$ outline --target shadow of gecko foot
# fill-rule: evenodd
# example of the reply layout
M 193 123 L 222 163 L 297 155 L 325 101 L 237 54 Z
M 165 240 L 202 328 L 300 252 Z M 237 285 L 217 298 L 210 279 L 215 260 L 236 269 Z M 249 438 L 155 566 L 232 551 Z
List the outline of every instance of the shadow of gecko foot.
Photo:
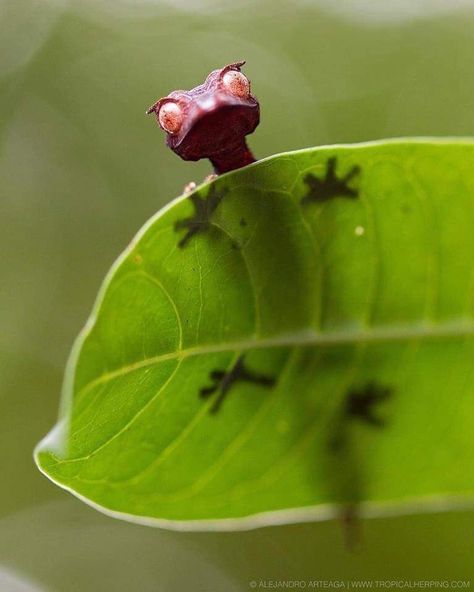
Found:
M 178 247 L 183 248 L 189 242 L 194 235 L 208 231 L 210 224 L 212 215 L 227 192 L 226 188 L 217 192 L 216 185 L 211 186 L 205 198 L 203 198 L 197 193 L 192 194 L 189 198 L 193 204 L 195 212 L 193 216 L 176 221 L 174 227 L 176 231 L 187 229 L 185 236 L 178 242 Z
M 252 372 L 245 367 L 243 354 L 238 359 L 232 368 L 227 372 L 220 370 L 215 370 L 210 373 L 210 377 L 214 384 L 210 386 L 200 389 L 200 398 L 207 398 L 217 391 L 218 395 L 210 409 L 210 413 L 215 414 L 220 408 L 228 392 L 235 383 L 239 381 L 245 382 L 249 382 L 266 387 L 273 387 L 277 379 L 268 376 Z
M 361 390 L 350 389 L 347 393 L 344 401 L 340 418 L 338 422 L 338 426 L 329 441 L 329 447 L 333 452 L 341 451 L 347 444 L 347 429 L 349 421 L 358 421 L 377 428 L 383 428 L 387 424 L 385 419 L 376 414 L 378 404 L 386 400 L 391 396 L 393 392 L 391 388 L 379 385 L 374 382 L 368 382 Z
M 345 403 L 345 417 L 356 418 L 370 425 L 377 427 L 381 427 L 385 426 L 386 422 L 383 418 L 375 414 L 377 404 L 389 398 L 392 392 L 390 388 L 378 385 L 374 382 L 370 382 L 362 389 L 358 391 L 354 390 L 349 391 Z
M 360 167 L 356 165 L 342 178 L 338 178 L 336 174 L 336 169 L 337 157 L 331 157 L 327 162 L 327 170 L 324 178 L 320 179 L 311 174 L 305 176 L 304 181 L 308 188 L 308 193 L 301 199 L 301 203 L 304 204 L 315 202 L 323 202 L 336 197 L 344 197 L 353 199 L 358 197 L 358 190 L 350 187 L 348 184 L 354 177 L 360 173 Z

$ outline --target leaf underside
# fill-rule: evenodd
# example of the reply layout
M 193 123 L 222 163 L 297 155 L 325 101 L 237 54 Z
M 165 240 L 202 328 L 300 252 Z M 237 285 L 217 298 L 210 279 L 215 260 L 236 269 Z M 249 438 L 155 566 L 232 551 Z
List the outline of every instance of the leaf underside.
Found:
M 144 228 L 108 274 L 89 322 L 75 344 L 66 374 L 60 421 L 36 449 L 37 465 L 52 480 L 102 510 L 128 519 L 177 528 L 234 528 L 316 517 L 332 507 L 378 507 L 382 515 L 395 503 L 407 512 L 415 499 L 428 505 L 434 499 L 453 508 L 470 500 L 473 492 L 474 310 L 474 143 L 467 140 L 452 141 L 420 140 L 318 148 L 275 156 L 221 177 L 160 211 Z

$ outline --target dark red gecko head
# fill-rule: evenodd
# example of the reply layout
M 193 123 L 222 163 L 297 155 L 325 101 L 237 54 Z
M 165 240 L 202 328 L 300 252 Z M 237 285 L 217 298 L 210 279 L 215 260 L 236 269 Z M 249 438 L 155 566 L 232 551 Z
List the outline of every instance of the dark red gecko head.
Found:
M 238 168 L 255 161 L 254 157 L 246 145 L 245 136 L 253 132 L 259 123 L 259 103 L 251 93 L 249 80 L 241 72 L 241 68 L 245 62 L 238 62 L 210 72 L 203 84 L 187 91 L 178 90 L 159 100 L 146 113 L 155 113 L 159 126 L 167 133 L 166 144 L 183 159 L 195 161 L 204 158 L 209 158 L 218 174 Z

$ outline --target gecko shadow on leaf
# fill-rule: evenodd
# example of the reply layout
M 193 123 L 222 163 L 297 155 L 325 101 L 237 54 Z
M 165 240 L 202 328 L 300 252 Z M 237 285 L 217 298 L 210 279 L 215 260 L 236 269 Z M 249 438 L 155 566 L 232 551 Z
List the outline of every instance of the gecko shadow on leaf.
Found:
M 227 189 L 224 188 L 218 191 L 215 184 L 212 184 L 207 194 L 204 198 L 197 193 L 192 194 L 189 198 L 193 205 L 195 211 L 192 217 L 181 219 L 176 221 L 174 227 L 176 231 L 187 229 L 187 231 L 183 238 L 178 243 L 178 247 L 183 248 L 190 241 L 192 237 L 199 233 L 204 233 L 209 230 L 211 223 L 211 216 L 227 193 Z
M 324 178 L 320 179 L 311 174 L 305 176 L 304 181 L 308 188 L 308 192 L 301 200 L 302 204 L 323 202 L 336 197 L 344 197 L 354 199 L 358 197 L 358 190 L 350 187 L 348 183 L 356 176 L 360 173 L 360 167 L 356 165 L 343 177 L 338 178 L 336 174 L 337 157 L 332 157 L 328 159 L 326 173 Z
M 243 355 L 241 355 L 233 366 L 229 371 L 215 370 L 210 373 L 210 377 L 214 383 L 211 387 L 203 387 L 200 391 L 201 398 L 207 398 L 217 391 L 219 394 L 210 409 L 210 413 L 215 414 L 220 408 L 227 394 L 233 385 L 237 382 L 249 382 L 270 388 L 276 383 L 276 379 L 265 375 L 253 372 L 246 368 Z

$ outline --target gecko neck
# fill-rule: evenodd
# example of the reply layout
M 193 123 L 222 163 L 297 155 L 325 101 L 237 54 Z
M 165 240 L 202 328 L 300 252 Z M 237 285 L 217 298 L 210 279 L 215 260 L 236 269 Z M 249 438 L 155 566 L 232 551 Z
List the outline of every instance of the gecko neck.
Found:
M 214 168 L 215 173 L 219 175 L 220 174 L 234 170 L 243 167 L 256 161 L 245 140 L 245 139 L 209 157 L 209 158 Z

